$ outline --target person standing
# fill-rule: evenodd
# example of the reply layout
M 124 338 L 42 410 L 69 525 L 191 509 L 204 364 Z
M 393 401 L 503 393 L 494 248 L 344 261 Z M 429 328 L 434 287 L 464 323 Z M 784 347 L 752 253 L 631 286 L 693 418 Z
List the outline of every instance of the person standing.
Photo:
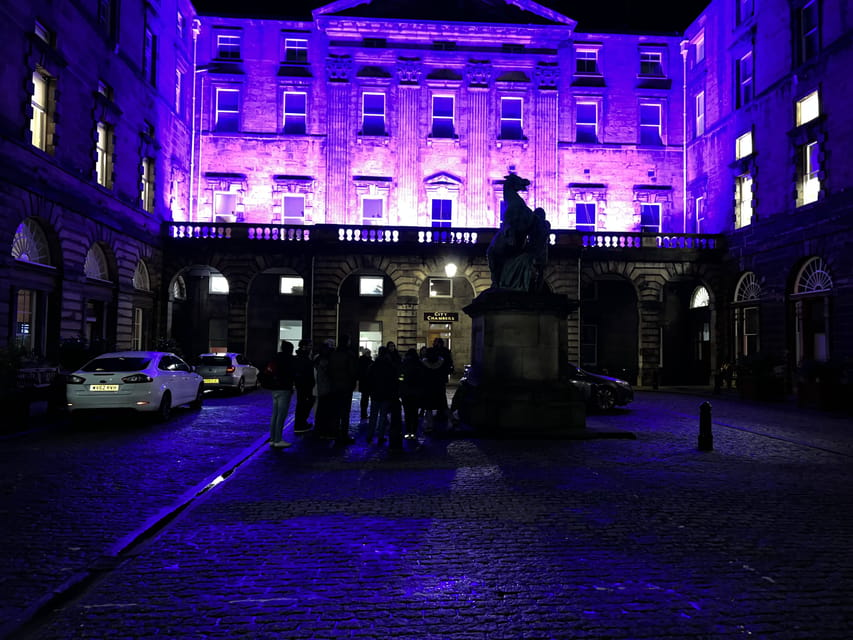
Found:
M 358 361 L 358 388 L 361 394 L 360 405 L 360 418 L 363 423 L 369 419 L 370 390 L 370 386 L 367 373 L 373 362 L 370 349 L 364 347 Z
M 433 350 L 437 356 L 442 359 L 441 374 L 444 380 L 445 387 L 449 381 L 450 376 L 454 371 L 452 356 L 450 350 L 445 344 L 442 338 L 438 337 L 433 340 Z M 446 420 L 448 416 L 446 397 L 446 389 L 445 392 L 445 399 L 443 406 L 439 406 L 437 417 Z
M 404 414 L 405 438 L 416 438 L 418 434 L 419 411 L 423 402 L 424 367 L 421 362 L 416 349 L 411 348 L 406 351 L 402 361 L 399 390 Z
M 304 339 L 299 342 L 295 357 L 295 374 L 294 378 L 296 398 L 294 414 L 294 433 L 299 434 L 309 432 L 313 425 L 308 421 L 315 399 L 313 392 L 315 383 L 314 365 L 312 359 L 312 348 L 313 344 L 310 339 Z
M 349 434 L 353 394 L 358 380 L 358 356 L 352 348 L 349 335 L 344 333 L 340 338 L 338 346 L 331 354 L 329 364 L 329 373 L 332 390 L 333 406 L 335 413 L 335 438 L 336 444 L 351 444 L 355 441 Z
M 333 340 L 325 340 L 320 346 L 313 363 L 315 368 L 317 405 L 316 404 L 314 435 L 323 439 L 335 439 L 337 410 L 334 405 L 330 368 L 331 364 L 331 358 L 334 348 Z
M 284 424 L 289 410 L 294 386 L 294 367 L 293 344 L 286 340 L 282 340 L 280 349 L 265 367 L 262 376 L 262 386 L 272 391 L 273 407 L 270 423 L 270 446 L 277 448 L 283 448 L 291 446 L 290 442 L 283 440 L 282 436 Z

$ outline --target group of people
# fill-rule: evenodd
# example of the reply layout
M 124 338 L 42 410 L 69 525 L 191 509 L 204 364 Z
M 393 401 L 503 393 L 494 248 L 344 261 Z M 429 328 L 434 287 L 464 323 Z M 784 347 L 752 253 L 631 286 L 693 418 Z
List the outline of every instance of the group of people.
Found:
M 272 391 L 273 407 L 270 425 L 270 446 L 279 448 L 292 446 L 283 437 L 283 428 L 294 393 L 296 397 L 294 412 L 294 434 L 313 433 L 317 438 L 333 440 L 337 446 L 355 442 L 350 433 L 350 416 L 354 393 L 358 389 L 361 394 L 360 418 L 367 426 L 367 439 L 382 444 L 388 439 L 390 448 L 402 448 L 403 437 L 416 438 L 422 417 L 425 431 L 432 429 L 434 420 L 445 421 L 449 418 L 445 387 L 454 369 L 451 352 L 440 337 L 434 340 L 432 347 L 411 348 L 402 357 L 393 341 L 379 347 L 375 360 L 368 349 L 362 349 L 360 357 L 347 335 L 343 335 L 336 346 L 332 340 L 325 341 L 315 350 L 310 340 L 301 340 L 295 353 L 290 341 L 282 341 L 280 350 L 269 362 L 260 374 L 262 386 Z M 313 409 L 315 423 L 308 422 Z

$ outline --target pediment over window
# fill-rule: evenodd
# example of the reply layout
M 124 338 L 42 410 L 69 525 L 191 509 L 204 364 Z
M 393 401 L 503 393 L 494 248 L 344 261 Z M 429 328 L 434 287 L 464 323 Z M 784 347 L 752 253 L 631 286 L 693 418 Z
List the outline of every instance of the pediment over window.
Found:
M 444 172 L 440 172 L 426 178 L 424 182 L 426 186 L 445 187 L 460 187 L 462 183 L 461 179 L 451 174 Z

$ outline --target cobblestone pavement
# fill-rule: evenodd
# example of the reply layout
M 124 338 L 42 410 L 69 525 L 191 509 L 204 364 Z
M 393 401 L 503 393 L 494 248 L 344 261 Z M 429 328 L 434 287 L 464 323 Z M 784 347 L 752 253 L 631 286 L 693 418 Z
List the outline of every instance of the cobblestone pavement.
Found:
M 336 448 L 307 438 L 286 451 L 261 447 L 227 479 L 203 494 L 158 534 L 124 554 L 83 592 L 17 636 L 32 638 L 449 638 L 456 639 L 565 638 L 694 638 L 853 639 L 853 467 L 851 418 L 713 396 L 714 452 L 697 452 L 698 405 L 709 398 L 687 394 L 640 392 L 630 409 L 587 418 L 592 429 L 633 431 L 637 439 L 542 441 L 470 439 L 425 439 L 396 454 L 374 444 Z M 140 475 L 149 467 L 152 490 L 168 505 L 184 486 L 169 486 L 172 458 L 138 459 L 124 450 L 114 458 L 97 462 L 105 469 L 126 463 Z M 133 490 L 89 496 L 102 503 L 103 530 L 132 519 Z M 241 445 L 251 445 L 269 401 L 258 394 L 218 416 L 244 411 L 248 424 Z M 48 494 L 34 509 L 55 510 L 65 476 L 49 471 L 63 456 L 43 466 Z M 52 572 L 57 560 L 46 555 L 26 559 L 32 571 Z M 207 422 L 206 408 L 198 419 L 210 438 L 222 439 Z M 134 448 L 144 452 L 148 431 L 134 434 Z M 182 425 L 169 423 L 154 432 L 179 433 Z M 221 463 L 212 459 L 197 470 L 202 476 Z M 208 441 L 200 441 L 195 451 L 205 458 Z M 109 531 L 101 531 L 103 546 L 112 542 Z

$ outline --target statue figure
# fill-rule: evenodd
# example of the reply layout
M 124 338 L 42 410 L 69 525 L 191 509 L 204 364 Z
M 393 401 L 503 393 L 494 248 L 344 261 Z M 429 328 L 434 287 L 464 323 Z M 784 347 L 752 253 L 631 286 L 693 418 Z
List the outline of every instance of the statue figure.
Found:
M 503 188 L 504 200 L 507 204 L 501 229 L 496 233 L 487 251 L 487 257 L 492 279 L 492 288 L 496 288 L 530 292 L 539 291 L 544 285 L 542 274 L 544 266 L 547 261 L 547 248 L 550 231 L 550 224 L 545 218 L 544 210 L 539 208 L 534 212 L 528 207 L 518 192 L 526 189 L 531 182 L 512 172 L 505 177 Z

